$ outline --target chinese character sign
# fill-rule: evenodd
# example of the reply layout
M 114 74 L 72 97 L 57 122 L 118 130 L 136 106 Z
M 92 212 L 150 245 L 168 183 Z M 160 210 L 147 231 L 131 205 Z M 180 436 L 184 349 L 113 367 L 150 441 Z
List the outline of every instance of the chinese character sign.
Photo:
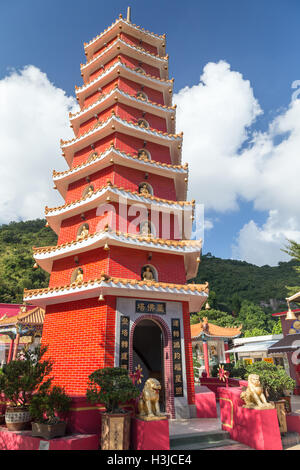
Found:
M 163 302 L 159 302 L 141 301 L 137 300 L 139 301 L 136 301 L 136 313 L 142 313 L 161 314 L 165 314 L 166 312 L 166 304 Z
M 181 342 L 180 325 L 180 319 L 171 319 L 172 331 L 172 343 L 173 365 L 173 370 L 174 392 L 174 397 L 181 397 L 184 395 L 183 390 L 182 359 Z
M 120 321 L 120 352 L 119 361 L 120 367 L 124 369 L 129 370 L 129 317 L 127 316 L 121 316 Z

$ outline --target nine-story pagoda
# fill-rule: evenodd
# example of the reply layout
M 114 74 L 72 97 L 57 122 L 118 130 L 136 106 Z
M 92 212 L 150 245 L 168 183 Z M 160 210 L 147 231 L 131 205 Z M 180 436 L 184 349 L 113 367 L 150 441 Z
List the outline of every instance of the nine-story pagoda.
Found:
M 80 66 L 84 85 L 75 88 L 80 110 L 69 116 L 75 137 L 70 141 L 61 141 L 62 153 L 69 167 L 65 172 L 53 172 L 54 186 L 66 201 L 60 207 L 45 208 L 47 223 L 58 235 L 58 245 L 52 247 L 34 248 L 35 262 L 50 274 L 49 288 L 24 291 L 24 301 L 46 309 L 42 342 L 48 346 L 48 354 L 54 361 L 55 384 L 63 386 L 74 397 L 84 397 L 89 373 L 98 368 L 120 366 L 132 372 L 140 365 L 144 381 L 149 377 L 156 377 L 162 383 L 161 404 L 170 417 L 189 417 L 194 415 L 194 387 L 189 312 L 199 311 L 208 296 L 208 285 L 187 284 L 187 280 L 195 277 L 200 259 L 201 241 L 190 240 L 195 201 L 186 202 L 188 166 L 181 164 L 182 134 L 175 134 L 175 108 L 172 104 L 173 80 L 168 78 L 168 57 L 165 52 L 166 38 L 143 29 L 121 16 L 99 36 L 84 45 L 86 63 Z M 91 409 L 80 405 L 78 412 Z

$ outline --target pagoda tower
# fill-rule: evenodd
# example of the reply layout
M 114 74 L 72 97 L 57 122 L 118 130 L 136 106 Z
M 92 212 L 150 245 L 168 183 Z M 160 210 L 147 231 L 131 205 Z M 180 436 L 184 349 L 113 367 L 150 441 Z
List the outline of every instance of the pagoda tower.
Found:
M 140 364 L 143 376 L 142 386 L 147 378 L 155 377 L 162 383 L 161 405 L 170 417 L 194 417 L 194 385 L 190 322 L 190 313 L 200 310 L 208 295 L 208 284 L 200 285 L 186 282 L 196 276 L 200 260 L 201 240 L 190 240 L 196 201 L 187 201 L 188 164 L 181 164 L 183 135 L 175 133 L 176 105 L 172 106 L 173 80 L 168 78 L 168 56 L 165 52 L 166 37 L 145 30 L 121 16 L 102 33 L 84 45 L 86 63 L 80 66 L 84 85 L 75 88 L 80 110 L 75 114 L 70 114 L 70 124 L 74 132 L 74 139 L 61 142 L 61 150 L 69 168 L 62 172 L 53 171 L 54 188 L 59 191 L 65 202 L 60 207 L 45 208 L 47 223 L 58 235 L 57 246 L 34 248 L 35 263 L 50 274 L 49 288 L 24 291 L 24 301 L 46 310 L 42 340 L 48 347 L 47 355 L 54 360 L 54 383 L 61 386 L 76 399 L 84 400 L 89 373 L 100 367 L 122 367 L 133 373 Z M 82 404 L 77 409 L 78 413 L 91 408 Z

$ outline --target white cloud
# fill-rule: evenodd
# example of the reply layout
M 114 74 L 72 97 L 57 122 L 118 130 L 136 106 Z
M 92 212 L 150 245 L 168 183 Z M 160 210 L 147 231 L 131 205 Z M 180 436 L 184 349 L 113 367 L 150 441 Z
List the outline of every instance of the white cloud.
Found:
M 73 97 L 68 97 L 64 91 L 54 86 L 43 72 L 33 66 L 28 66 L 20 71 L 14 71 L 0 81 L 0 140 L 1 144 L 0 163 L 1 180 L 0 191 L 0 223 L 6 223 L 13 220 L 43 217 L 45 205 L 60 204 L 62 200 L 53 189 L 52 174 L 52 169 L 65 169 L 66 165 L 62 156 L 59 144 L 60 138 L 66 138 L 72 136 L 68 118 L 68 112 L 73 110 L 77 104 Z
M 299 183 L 300 165 L 299 151 L 300 145 L 300 100 L 295 100 L 271 122 L 267 132 L 254 132 L 251 127 L 262 111 L 255 97 L 249 82 L 239 72 L 231 71 L 228 63 L 222 62 L 206 64 L 199 85 L 184 88 L 174 97 L 178 107 L 177 128 L 184 131 L 184 157 L 190 164 L 190 196 L 205 205 L 205 209 L 211 209 L 220 213 L 239 209 L 239 199 L 253 202 L 253 208 L 270 213 L 265 223 L 260 227 L 251 220 L 241 230 L 237 236 L 236 244 L 233 248 L 233 256 L 258 264 L 277 264 L 278 260 L 289 259 L 280 249 L 286 244 L 286 238 L 292 238 L 300 241 L 300 187 Z

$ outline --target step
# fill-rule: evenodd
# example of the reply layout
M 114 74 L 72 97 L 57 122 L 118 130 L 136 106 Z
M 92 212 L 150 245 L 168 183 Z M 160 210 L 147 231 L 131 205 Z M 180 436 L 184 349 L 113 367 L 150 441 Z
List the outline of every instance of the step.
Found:
M 186 446 L 193 446 L 192 448 L 199 448 L 200 444 L 204 448 L 212 445 L 219 445 L 219 443 L 225 440 L 229 439 L 229 432 L 221 430 L 216 430 L 218 431 L 213 431 L 181 434 L 170 436 L 170 449 L 191 449 Z M 193 447 L 197 445 L 199 447 Z
M 296 432 L 287 432 L 286 434 L 282 435 L 282 441 L 283 449 L 286 449 L 296 445 L 299 445 L 300 443 L 300 435 Z

